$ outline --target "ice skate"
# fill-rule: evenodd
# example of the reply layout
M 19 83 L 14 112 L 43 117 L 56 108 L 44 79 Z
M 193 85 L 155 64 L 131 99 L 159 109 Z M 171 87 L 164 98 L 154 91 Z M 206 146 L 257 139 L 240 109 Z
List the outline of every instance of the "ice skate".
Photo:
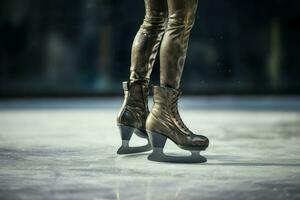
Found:
M 177 105 L 178 99 L 180 95 L 180 91 L 172 88 L 155 86 L 153 87 L 154 97 L 154 105 L 151 112 L 148 117 L 146 123 L 146 127 L 152 147 L 153 147 L 153 151 L 148 157 L 149 160 L 163 162 L 191 163 L 199 163 L 206 162 L 206 158 L 200 155 L 200 151 L 204 151 L 209 145 L 209 140 L 204 136 L 195 134 L 190 131 L 183 122 L 179 114 Z M 166 155 L 163 150 L 167 140 L 168 138 L 172 141 L 180 148 L 191 152 L 191 156 L 174 156 Z
M 148 82 L 134 82 L 133 83 L 127 82 L 123 82 L 123 87 L 125 95 L 123 104 L 117 118 L 117 125 L 119 129 L 122 141 L 122 146 L 118 149 L 117 154 L 127 154 L 143 152 L 148 151 L 152 149 L 151 145 L 150 145 L 147 133 L 145 129 L 145 122 L 147 117 L 149 113 L 147 96 L 148 98 Z M 148 144 L 143 146 L 132 146 L 134 147 L 129 146 L 129 142 L 133 134 L 135 134 L 141 138 L 147 139 Z

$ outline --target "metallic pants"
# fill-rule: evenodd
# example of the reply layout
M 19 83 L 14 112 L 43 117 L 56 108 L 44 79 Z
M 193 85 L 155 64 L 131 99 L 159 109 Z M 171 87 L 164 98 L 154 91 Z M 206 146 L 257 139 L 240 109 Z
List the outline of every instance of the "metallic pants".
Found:
M 149 81 L 153 66 L 159 48 L 160 46 L 160 82 L 161 86 L 166 86 L 179 89 L 181 77 L 184 66 L 190 33 L 194 23 L 198 2 L 198 0 L 144 0 L 145 4 L 146 14 L 143 22 L 134 40 L 132 48 L 130 72 L 131 70 L 130 80 L 135 81 L 140 80 L 145 81 Z

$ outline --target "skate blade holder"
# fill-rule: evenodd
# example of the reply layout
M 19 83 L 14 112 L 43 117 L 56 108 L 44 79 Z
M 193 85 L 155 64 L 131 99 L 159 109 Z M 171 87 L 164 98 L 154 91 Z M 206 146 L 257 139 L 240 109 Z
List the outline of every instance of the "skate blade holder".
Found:
M 129 142 L 134 132 L 137 136 L 143 138 L 142 135 L 141 131 L 135 128 L 119 124 L 118 126 L 120 133 L 122 141 L 122 144 L 120 148 L 118 149 L 117 154 L 128 154 L 139 153 L 148 151 L 152 150 L 152 147 L 149 141 L 148 137 L 144 138 L 145 139 L 146 139 L 148 143 L 146 145 L 140 146 L 132 146 L 134 147 L 129 146 Z
M 153 147 L 153 152 L 148 156 L 148 160 L 160 162 L 180 163 L 203 163 L 207 161 L 207 159 L 199 154 L 201 150 L 188 150 L 192 154 L 189 156 L 179 156 L 167 155 L 164 153 L 164 149 L 167 139 L 167 137 L 163 135 L 154 132 L 148 131 L 148 133 L 151 143 Z M 180 149 L 187 150 L 183 148 L 177 145 Z

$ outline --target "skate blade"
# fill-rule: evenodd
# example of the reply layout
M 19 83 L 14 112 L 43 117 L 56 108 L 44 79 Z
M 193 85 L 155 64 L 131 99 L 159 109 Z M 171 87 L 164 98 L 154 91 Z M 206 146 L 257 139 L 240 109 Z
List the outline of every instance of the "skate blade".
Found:
M 153 161 L 161 162 L 180 163 L 202 163 L 207 162 L 207 159 L 204 157 L 200 155 L 200 151 L 191 151 L 191 156 L 173 156 L 167 155 L 164 153 L 162 148 L 153 148 L 153 152 L 148 156 L 148 160 Z
M 118 149 L 117 154 L 131 154 L 144 152 L 152 150 L 152 148 L 150 144 L 149 143 L 146 145 L 141 146 L 131 147 L 127 144 L 130 142 L 126 140 L 125 142 L 123 139 L 122 144 L 122 146 Z

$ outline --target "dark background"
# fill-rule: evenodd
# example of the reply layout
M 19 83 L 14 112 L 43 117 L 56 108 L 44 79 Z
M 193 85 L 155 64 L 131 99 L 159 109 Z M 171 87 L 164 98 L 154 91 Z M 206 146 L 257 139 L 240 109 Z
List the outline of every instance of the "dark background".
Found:
M 85 96 L 122 94 L 121 81 L 128 80 L 129 72 L 131 43 L 143 19 L 144 7 L 142 0 L 0 0 L 0 97 L 23 96 L 67 96 L 81 95 Z M 234 0 L 199 0 L 197 20 L 191 36 L 185 70 L 183 75 L 182 86 L 185 94 L 300 94 L 300 89 L 300 54 L 300 1 L 276 0 L 252 0 L 248 1 Z M 159 66 L 157 61 L 153 74 L 153 84 L 159 83 Z

